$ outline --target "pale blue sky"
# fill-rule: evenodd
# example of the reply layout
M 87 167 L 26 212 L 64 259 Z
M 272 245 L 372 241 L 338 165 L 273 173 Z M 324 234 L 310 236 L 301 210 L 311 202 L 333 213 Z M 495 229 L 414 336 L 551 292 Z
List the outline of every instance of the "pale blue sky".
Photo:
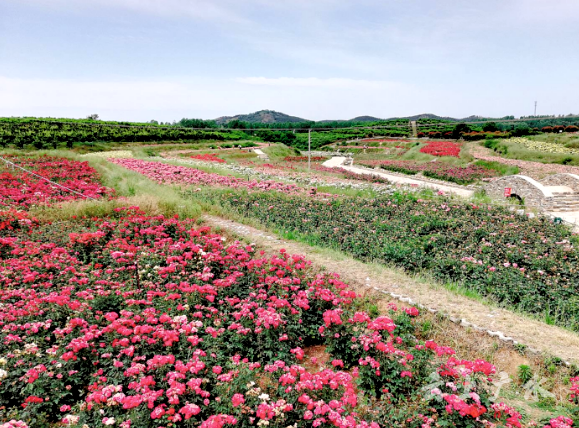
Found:
M 207 118 L 270 109 L 310 119 L 346 119 L 360 115 L 388 117 L 428 112 L 458 117 L 474 114 L 493 116 L 533 114 L 533 101 L 538 100 L 538 114 L 579 114 L 579 0 L 382 0 L 0 0 L 0 116 L 28 115 L 78 117 L 94 113 L 111 120 L 177 120 L 183 117 Z

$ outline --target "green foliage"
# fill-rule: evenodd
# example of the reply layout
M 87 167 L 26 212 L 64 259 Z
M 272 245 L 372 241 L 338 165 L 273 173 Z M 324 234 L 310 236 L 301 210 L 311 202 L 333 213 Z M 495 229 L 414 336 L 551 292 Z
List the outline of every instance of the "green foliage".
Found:
M 168 141 L 232 140 L 246 139 L 248 135 L 233 131 L 220 131 L 216 130 L 208 131 L 174 127 L 164 127 L 150 124 L 142 125 L 124 125 L 90 121 L 59 122 L 42 120 L 18 119 L 0 119 L 0 144 L 4 147 L 11 145 L 22 150 L 25 146 L 31 146 L 39 150 L 65 146 L 71 148 L 78 143 L 118 143 L 135 142 L 146 143 Z
M 237 215 L 252 218 L 265 225 L 306 237 L 318 245 L 343 251 L 361 260 L 396 265 L 412 272 L 428 271 L 438 281 L 457 283 L 464 289 L 489 297 L 502 304 L 541 317 L 548 316 L 552 322 L 579 331 L 579 271 L 576 267 L 579 263 L 579 252 L 556 243 L 566 240 L 575 241 L 567 227 L 553 224 L 545 218 L 530 219 L 524 216 L 515 216 L 505 208 L 478 206 L 439 199 L 431 201 L 417 200 L 406 194 L 371 199 L 346 197 L 336 200 L 327 201 L 273 194 L 250 194 L 230 192 L 194 194 L 222 207 Z
M 210 121 L 199 119 L 190 119 L 184 118 L 177 122 L 177 126 L 181 127 L 192 128 L 217 128 L 217 125 L 215 121 Z
M 486 122 L 482 127 L 483 131 L 488 132 L 494 132 L 500 130 L 495 122 Z
M 520 365 L 518 368 L 517 373 L 519 381 L 523 384 L 527 383 L 528 381 L 532 379 L 533 375 L 531 367 L 527 365 Z
M 472 129 L 468 124 L 462 123 L 460 123 L 456 125 L 452 131 L 452 138 L 454 139 L 460 139 L 463 133 L 467 133 L 472 131 Z
M 519 168 L 515 166 L 507 165 L 499 162 L 491 161 L 477 160 L 474 164 L 484 168 L 497 171 L 501 176 L 506 175 L 515 175 L 519 173 Z

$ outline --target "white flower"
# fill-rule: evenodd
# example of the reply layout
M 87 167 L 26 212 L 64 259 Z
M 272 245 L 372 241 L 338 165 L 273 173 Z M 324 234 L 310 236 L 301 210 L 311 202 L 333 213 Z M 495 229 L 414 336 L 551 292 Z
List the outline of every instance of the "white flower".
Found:
M 260 399 L 266 401 L 270 399 L 270 396 L 268 395 L 269 394 L 263 393 L 257 397 Z
M 7 377 L 8 373 L 6 370 L 0 369 L 0 380 L 1 380 Z
M 75 415 L 67 414 L 64 418 L 67 422 L 68 425 L 73 425 L 77 423 L 80 418 L 78 415 Z

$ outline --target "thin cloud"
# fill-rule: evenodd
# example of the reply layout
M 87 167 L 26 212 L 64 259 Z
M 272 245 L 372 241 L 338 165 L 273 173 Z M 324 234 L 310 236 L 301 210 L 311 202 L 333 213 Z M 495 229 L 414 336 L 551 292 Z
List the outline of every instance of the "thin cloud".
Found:
M 247 24 L 251 22 L 243 14 L 236 11 L 235 6 L 240 3 L 229 0 L 85 0 L 81 2 L 74 0 L 29 0 L 29 3 L 33 3 L 53 9 L 57 9 L 81 11 L 83 10 L 90 11 L 106 9 L 123 9 L 139 13 L 161 17 L 181 18 L 186 17 L 207 21 L 227 23 Z M 8 1 L 17 1 L 13 0 L 4 0 Z
M 268 86 L 287 87 L 302 87 L 331 88 L 378 88 L 391 87 L 397 84 L 385 81 L 360 79 L 340 78 L 319 78 L 313 77 L 305 78 L 283 77 L 276 78 L 256 77 L 244 77 L 235 79 L 237 82 L 252 85 Z

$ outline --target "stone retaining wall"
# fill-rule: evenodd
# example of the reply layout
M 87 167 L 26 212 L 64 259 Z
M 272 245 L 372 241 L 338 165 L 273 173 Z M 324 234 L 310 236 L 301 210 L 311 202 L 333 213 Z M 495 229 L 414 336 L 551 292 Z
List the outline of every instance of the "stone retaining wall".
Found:
M 575 192 L 579 192 L 579 175 L 567 173 L 562 173 L 558 174 L 554 174 L 548 176 L 542 180 L 542 184 L 549 186 L 566 186 L 571 188 Z
M 497 198 L 504 198 L 505 188 L 511 188 L 511 195 L 516 198 L 517 196 L 522 199 L 527 206 L 539 207 L 548 205 L 552 203 L 553 197 L 552 192 L 539 182 L 529 177 L 520 175 L 508 176 L 499 178 L 488 183 L 484 188 L 488 195 Z

